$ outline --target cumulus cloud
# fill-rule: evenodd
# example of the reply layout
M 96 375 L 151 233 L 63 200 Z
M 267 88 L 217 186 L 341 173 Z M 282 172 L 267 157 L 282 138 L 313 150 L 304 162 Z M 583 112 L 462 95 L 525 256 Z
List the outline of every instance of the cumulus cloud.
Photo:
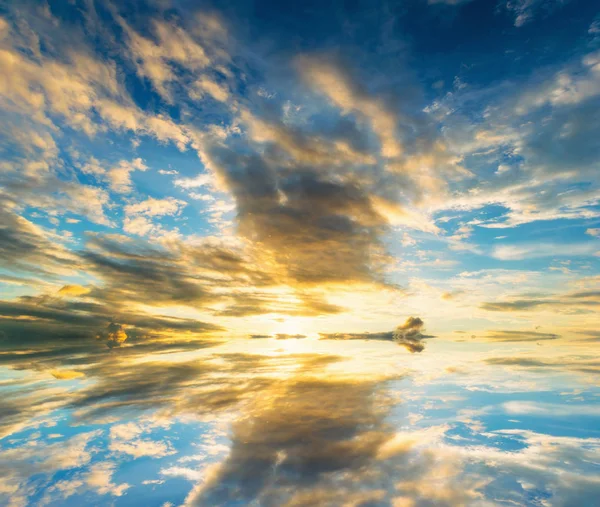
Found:
M 143 201 L 126 205 L 124 208 L 125 217 L 123 223 L 123 230 L 127 233 L 142 236 L 150 235 L 154 237 L 169 236 L 179 235 L 177 229 L 171 231 L 167 230 L 161 225 L 153 221 L 160 217 L 171 216 L 178 216 L 186 205 L 185 201 L 170 197 L 162 199 L 157 199 L 151 197 Z
M 143 201 L 125 206 L 124 210 L 126 214 L 140 214 L 153 217 L 160 216 L 171 216 L 179 214 L 184 206 L 186 205 L 185 201 L 180 200 L 170 197 L 162 199 L 150 198 Z
M 600 237 L 600 228 L 589 228 L 587 229 L 586 230 L 586 234 L 587 234 L 594 237 Z
M 48 488 L 47 495 L 48 498 L 55 498 L 66 499 L 76 494 L 80 494 L 86 491 L 91 491 L 99 495 L 108 495 L 119 497 L 123 495 L 131 486 L 127 483 L 115 484 L 112 479 L 117 467 L 117 463 L 105 461 L 92 464 L 87 471 L 77 473 L 71 478 L 58 481 Z
M 106 181 L 112 191 L 122 194 L 130 193 L 133 190 L 131 177 L 131 173 L 135 171 L 146 171 L 148 168 L 141 158 L 137 158 L 130 161 L 126 160 L 122 160 L 108 168 L 93 157 L 86 164 L 82 165 L 80 169 L 83 174 L 92 175 L 98 179 Z
M 145 433 L 151 432 L 153 428 L 152 424 L 142 424 L 128 423 L 124 424 L 113 425 L 110 430 L 110 440 L 109 449 L 114 452 L 129 455 L 135 459 L 143 457 L 161 458 L 175 453 L 169 441 L 163 441 L 151 438 L 139 438 Z

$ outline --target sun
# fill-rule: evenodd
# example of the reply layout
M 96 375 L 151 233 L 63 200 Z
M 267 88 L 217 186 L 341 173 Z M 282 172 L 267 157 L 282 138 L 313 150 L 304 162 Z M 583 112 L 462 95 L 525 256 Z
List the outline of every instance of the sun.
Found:
M 273 326 L 271 333 L 276 342 L 277 347 L 287 352 L 298 352 L 306 350 L 309 348 L 309 344 L 307 343 L 309 336 L 307 329 L 303 322 L 299 319 L 291 318 L 287 318 Z

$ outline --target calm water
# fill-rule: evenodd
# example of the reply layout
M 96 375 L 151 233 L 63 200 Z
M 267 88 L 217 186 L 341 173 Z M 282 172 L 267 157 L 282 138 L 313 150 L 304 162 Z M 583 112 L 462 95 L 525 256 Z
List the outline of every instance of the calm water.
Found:
M 421 355 L 412 354 L 395 344 L 305 339 L 257 339 L 205 344 L 196 351 L 161 350 L 150 354 L 133 346 L 59 359 L 66 365 L 49 373 L 27 367 L 38 358 L 24 353 L 16 360 L 17 369 L 2 369 L 2 492 L 10 505 L 158 505 L 383 505 L 404 506 L 511 505 L 594 506 L 600 493 L 600 390 L 594 384 L 598 361 L 594 355 L 575 354 L 557 347 L 541 361 L 538 345 L 491 347 L 466 341 L 431 339 Z

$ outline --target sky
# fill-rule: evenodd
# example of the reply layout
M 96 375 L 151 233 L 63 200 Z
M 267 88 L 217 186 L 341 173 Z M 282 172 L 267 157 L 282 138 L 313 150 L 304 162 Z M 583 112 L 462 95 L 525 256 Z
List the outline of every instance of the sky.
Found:
M 324 507 L 593 506 L 600 496 L 600 319 L 600 3 L 596 0 L 358 0 L 283 2 L 259 0 L 4 0 L 0 2 L 0 460 L 0 506 L 320 506 Z

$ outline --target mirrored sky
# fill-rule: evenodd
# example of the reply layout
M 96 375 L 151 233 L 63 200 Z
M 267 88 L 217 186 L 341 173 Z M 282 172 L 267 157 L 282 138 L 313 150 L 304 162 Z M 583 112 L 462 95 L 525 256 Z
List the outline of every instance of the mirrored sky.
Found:
M 197 1 L 3 0 L 0 6 L 0 506 L 448 507 L 475 506 L 600 507 L 600 2 L 596 0 Z

